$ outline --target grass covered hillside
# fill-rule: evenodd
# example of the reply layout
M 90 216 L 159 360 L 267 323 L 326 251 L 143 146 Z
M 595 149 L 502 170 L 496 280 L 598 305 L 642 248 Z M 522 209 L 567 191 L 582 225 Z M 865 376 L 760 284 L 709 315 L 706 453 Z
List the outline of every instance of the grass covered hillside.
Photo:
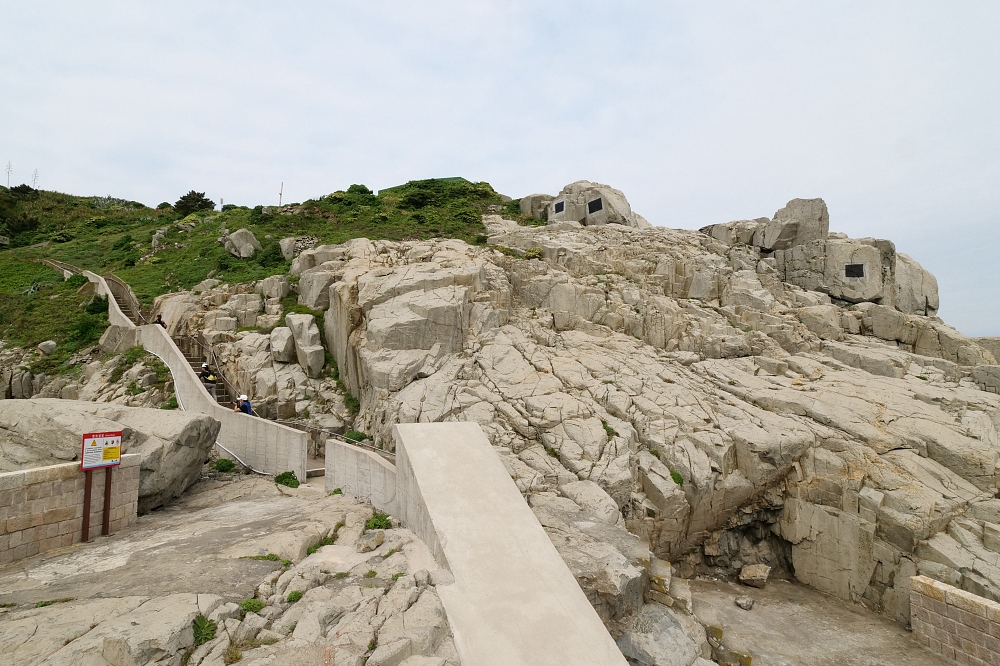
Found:
M 363 185 L 354 185 L 319 198 L 278 207 L 226 205 L 222 211 L 207 209 L 184 215 L 183 205 L 162 204 L 154 209 L 137 202 L 109 197 L 82 197 L 33 189 L 24 185 L 0 191 L 0 339 L 25 347 L 47 339 L 68 340 L 84 316 L 85 303 L 77 303 L 57 273 L 35 262 L 44 258 L 59 260 L 100 273 L 113 273 L 128 282 L 142 302 L 149 303 L 155 296 L 179 289 L 187 289 L 210 276 L 229 282 L 250 281 L 288 270 L 288 264 L 279 253 L 278 240 L 291 236 L 314 236 L 322 243 L 334 244 L 358 237 L 395 240 L 451 237 L 482 245 L 487 240 L 481 218 L 486 212 L 502 212 L 509 217 L 519 217 L 518 201 L 505 203 L 488 183 L 474 183 L 461 179 L 431 179 L 410 182 L 375 194 Z M 251 259 L 237 259 L 228 254 L 217 241 L 224 230 L 234 231 L 245 227 L 253 232 L 264 248 Z M 162 228 L 166 232 L 156 252 L 152 248 L 153 235 Z

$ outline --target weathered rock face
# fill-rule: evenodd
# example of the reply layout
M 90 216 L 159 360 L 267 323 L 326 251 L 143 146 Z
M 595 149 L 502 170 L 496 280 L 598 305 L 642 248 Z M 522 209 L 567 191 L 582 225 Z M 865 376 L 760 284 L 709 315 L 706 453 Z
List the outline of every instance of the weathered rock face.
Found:
M 261 245 L 252 232 L 246 229 L 240 229 L 223 237 L 220 241 L 224 248 L 232 255 L 238 258 L 249 258 L 253 256 L 255 252 L 261 249 Z
M 139 512 L 146 512 L 178 496 L 199 477 L 202 466 L 212 450 L 220 428 L 219 422 L 207 416 L 185 412 L 144 409 L 71 400 L 35 399 L 0 401 L 0 470 L 9 471 L 79 460 L 83 433 L 122 430 L 124 452 L 141 454 L 139 501 Z

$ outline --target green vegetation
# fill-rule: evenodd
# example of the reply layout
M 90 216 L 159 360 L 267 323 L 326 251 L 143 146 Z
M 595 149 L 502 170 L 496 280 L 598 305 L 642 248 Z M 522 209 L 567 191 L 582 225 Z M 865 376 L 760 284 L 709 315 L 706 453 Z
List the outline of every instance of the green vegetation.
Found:
M 391 529 L 392 525 L 388 515 L 376 510 L 372 516 L 372 517 L 367 520 L 365 526 L 366 530 L 381 529 Z
M 244 556 L 240 559 L 248 559 L 262 561 L 272 561 L 281 562 L 283 566 L 287 567 L 291 565 L 291 561 L 287 559 L 283 559 L 278 555 L 273 553 L 269 553 L 265 555 Z
M 343 495 L 343 490 L 340 488 L 336 488 L 329 494 L 332 495 Z
M 649 449 L 649 453 L 655 457 L 659 458 L 660 452 L 656 449 Z
M 207 618 L 203 615 L 199 614 L 192 622 L 195 646 L 201 645 L 210 641 L 216 637 L 216 633 L 217 627 L 215 622 Z
M 294 603 L 302 599 L 303 593 L 298 590 L 294 590 L 287 595 L 286 601 L 289 603 Z
M 925 381 L 929 381 L 929 380 L 926 376 L 918 375 L 917 374 L 916 378 Z
M 35 604 L 35 608 L 40 608 L 49 606 L 55 604 L 68 602 L 76 600 L 74 597 L 66 597 L 64 598 L 60 598 L 49 600 L 40 601 Z
M 336 534 L 322 538 L 321 539 L 307 548 L 307 555 L 311 555 L 315 553 L 324 546 L 333 545 L 336 541 Z
M 174 410 L 179 408 L 179 405 L 177 401 L 176 395 L 171 395 L 168 401 L 163 405 L 159 408 L 166 410 Z
M 265 605 L 263 601 L 253 598 L 242 600 L 239 605 L 244 614 L 247 613 L 252 612 L 256 613 L 263 609 Z
M 675 470 L 671 470 L 670 475 L 673 481 L 678 485 L 683 485 L 683 479 L 681 475 Z
M 300 484 L 300 483 L 293 471 L 287 471 L 279 474 L 274 478 L 275 484 L 282 485 L 292 488 L 297 488 Z
M 619 435 L 607 422 L 602 420 L 602 426 L 606 433 L 609 438 L 616 437 Z
M 369 436 L 365 433 L 359 431 L 351 430 L 345 433 L 344 437 L 348 440 L 354 442 L 360 442 L 369 439 Z
M 140 300 L 147 304 L 156 296 L 179 288 L 188 289 L 214 272 L 213 276 L 228 282 L 244 282 L 287 271 L 288 264 L 281 255 L 276 240 L 286 236 L 314 235 L 323 243 L 340 243 L 357 237 L 396 240 L 448 237 L 484 244 L 485 238 L 481 215 L 496 211 L 521 220 L 517 206 L 505 205 L 489 184 L 456 179 L 415 180 L 376 194 L 361 184 L 295 205 L 273 208 L 228 205 L 218 213 L 203 193 L 191 191 L 176 202 L 152 209 L 136 202 L 110 197 L 82 197 L 36 190 L 27 186 L 0 189 L 0 235 L 10 237 L 10 247 L 0 252 L 0 294 L 22 291 L 37 282 L 53 284 L 59 281 L 59 273 L 29 261 L 49 257 L 101 273 L 114 273 L 130 284 Z M 223 228 L 232 231 L 244 227 L 255 233 L 263 248 L 251 259 L 235 259 L 216 242 Z M 154 231 L 166 228 L 161 247 L 154 255 L 151 244 Z
M 236 466 L 234 462 L 229 459 L 221 458 L 215 461 L 213 468 L 216 471 L 226 473 L 230 473 L 234 471 Z
M 333 576 L 337 579 L 343 579 L 348 577 L 349 576 L 349 572 L 343 571 L 344 572 L 339 572 Z
M 394 582 L 398 580 L 400 578 L 406 575 L 406 573 L 404 572 L 400 572 L 395 574 L 394 574 L 392 578 Z
M 223 654 L 223 663 L 228 666 L 239 662 L 242 658 L 242 654 L 236 645 L 230 642 Z
M 530 260 L 531 259 L 542 259 L 544 256 L 544 249 L 541 247 L 532 247 L 523 253 L 523 258 Z
M 369 570 L 365 575 L 366 578 L 374 578 L 377 576 L 377 572 L 373 570 Z
M 173 206 L 175 212 L 182 217 L 201 211 L 208 210 L 214 210 L 214 202 L 210 200 L 206 197 L 204 192 L 198 192 L 191 190 L 180 198 Z

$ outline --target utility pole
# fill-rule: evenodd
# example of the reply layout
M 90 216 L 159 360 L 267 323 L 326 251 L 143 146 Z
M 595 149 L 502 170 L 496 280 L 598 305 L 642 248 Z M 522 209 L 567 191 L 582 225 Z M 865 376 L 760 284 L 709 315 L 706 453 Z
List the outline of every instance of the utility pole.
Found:
M 37 168 L 36 168 L 33 173 L 32 178 L 32 185 L 33 189 L 37 189 L 37 184 L 39 175 L 38 172 Z
M 12 172 L 12 166 L 10 161 L 9 160 L 5 170 L 6 171 L 7 179 L 7 186 L 9 190 L 10 184 L 10 176 Z
M 279 191 L 279 208 L 282 204 L 283 188 L 283 180 L 281 183 L 281 187 Z

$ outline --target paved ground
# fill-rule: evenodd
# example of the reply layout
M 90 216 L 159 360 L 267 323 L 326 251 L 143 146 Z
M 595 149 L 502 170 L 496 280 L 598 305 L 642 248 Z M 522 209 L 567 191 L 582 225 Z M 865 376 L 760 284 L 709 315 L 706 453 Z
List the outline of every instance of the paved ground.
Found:
M 751 654 L 753 666 L 950 666 L 950 662 L 934 655 L 916 643 L 902 625 L 868 611 L 862 607 L 841 601 L 795 583 L 777 580 L 769 582 L 765 589 L 757 590 L 722 581 L 695 580 L 691 582 L 695 614 L 702 623 L 723 627 L 723 645 Z M 735 596 L 749 595 L 757 601 L 751 612 L 744 611 L 734 604 Z
M 233 601 L 251 597 L 256 586 L 272 571 L 283 566 L 278 562 L 245 559 L 240 556 L 275 552 L 285 557 L 317 540 L 348 511 L 361 508 L 354 502 L 341 496 L 326 497 L 322 490 L 323 477 L 317 477 L 298 489 L 280 491 L 270 479 L 237 476 L 233 482 L 203 481 L 192 488 L 180 501 L 140 518 L 134 526 L 110 537 L 98 537 L 90 542 L 24 560 L 0 569 L 0 603 L 31 604 L 44 600 L 71 597 L 82 599 L 97 597 L 154 596 L 193 591 L 217 594 Z

